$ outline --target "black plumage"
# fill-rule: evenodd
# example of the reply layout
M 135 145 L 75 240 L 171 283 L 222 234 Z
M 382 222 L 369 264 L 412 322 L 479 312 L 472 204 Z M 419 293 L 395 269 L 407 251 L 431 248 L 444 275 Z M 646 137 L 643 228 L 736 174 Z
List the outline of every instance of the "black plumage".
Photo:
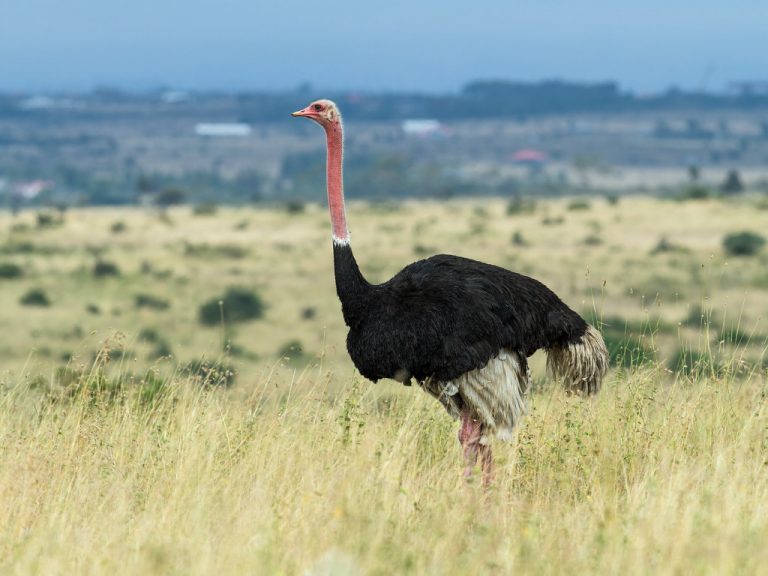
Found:
M 504 348 L 519 351 L 529 356 L 539 349 L 565 346 L 579 341 L 589 325 L 538 280 L 496 266 L 457 256 L 439 255 L 412 263 L 384 284 L 372 285 L 362 277 L 350 245 L 334 245 L 334 259 L 337 290 L 346 324 L 350 328 L 347 340 L 348 353 L 362 375 L 374 382 L 385 377 L 407 382 L 412 377 L 419 381 L 430 378 L 440 381 L 450 381 L 472 370 L 482 368 Z

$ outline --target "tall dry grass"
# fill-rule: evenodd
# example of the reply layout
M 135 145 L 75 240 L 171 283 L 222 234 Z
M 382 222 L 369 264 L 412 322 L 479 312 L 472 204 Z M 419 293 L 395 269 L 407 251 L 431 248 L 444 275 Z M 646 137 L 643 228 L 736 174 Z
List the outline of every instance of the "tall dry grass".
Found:
M 355 574 L 574 573 L 681 574 L 758 574 L 768 565 L 768 385 L 758 372 L 744 379 L 706 377 L 668 382 L 658 369 L 646 368 L 614 374 L 599 397 L 588 401 L 566 396 L 557 386 L 540 387 L 532 394 L 530 412 L 512 446 L 497 446 L 498 478 L 491 491 L 461 482 L 456 427 L 433 400 L 415 389 L 371 384 L 317 370 L 300 374 L 287 386 L 265 379 L 246 395 L 196 386 L 176 378 L 163 393 L 147 396 L 130 387 L 107 393 L 94 378 L 66 394 L 41 393 L 23 384 L 5 386 L 0 401 L 0 572 L 4 574 Z

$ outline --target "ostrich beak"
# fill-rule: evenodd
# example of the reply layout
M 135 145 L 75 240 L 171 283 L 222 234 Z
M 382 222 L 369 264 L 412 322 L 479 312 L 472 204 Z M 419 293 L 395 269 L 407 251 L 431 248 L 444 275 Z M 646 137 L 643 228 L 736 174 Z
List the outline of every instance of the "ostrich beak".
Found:
M 311 112 L 308 107 L 307 108 L 291 113 L 292 118 L 293 117 L 302 117 L 307 116 L 311 114 Z

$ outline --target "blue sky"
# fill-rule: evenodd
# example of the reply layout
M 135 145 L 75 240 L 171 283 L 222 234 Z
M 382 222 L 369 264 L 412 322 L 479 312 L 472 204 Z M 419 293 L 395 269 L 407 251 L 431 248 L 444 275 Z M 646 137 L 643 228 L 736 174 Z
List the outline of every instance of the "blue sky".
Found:
M 0 12 L 0 90 L 28 90 L 87 89 L 100 84 L 138 90 L 163 86 L 193 89 L 289 89 L 306 80 L 318 88 L 387 89 L 430 91 L 452 91 L 474 78 L 613 80 L 637 91 L 656 91 L 673 84 L 687 88 L 721 89 L 731 80 L 768 79 L 768 0 L 475 0 L 471 2 L 322 0 L 4 0 Z

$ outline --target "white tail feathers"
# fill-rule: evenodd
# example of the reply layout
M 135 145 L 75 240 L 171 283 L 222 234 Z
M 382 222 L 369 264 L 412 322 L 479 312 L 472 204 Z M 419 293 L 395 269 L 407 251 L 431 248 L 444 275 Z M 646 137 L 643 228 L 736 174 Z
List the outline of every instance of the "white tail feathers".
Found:
M 598 330 L 589 325 L 582 337 L 576 342 L 563 346 L 552 347 L 547 349 L 547 369 L 554 378 L 561 378 L 567 390 L 574 392 L 582 392 L 586 394 L 593 394 L 599 391 L 609 364 L 609 355 L 602 336 Z

